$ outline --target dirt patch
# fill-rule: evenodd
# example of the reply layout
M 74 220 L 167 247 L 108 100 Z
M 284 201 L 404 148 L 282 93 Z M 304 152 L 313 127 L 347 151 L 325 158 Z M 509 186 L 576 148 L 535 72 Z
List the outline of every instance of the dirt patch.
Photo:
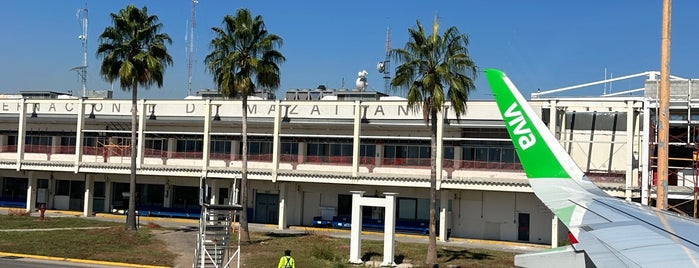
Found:
M 175 262 L 174 268 L 188 268 L 192 267 L 194 256 L 194 251 L 196 246 L 197 230 L 190 228 L 182 228 L 177 230 L 167 229 L 155 229 L 151 231 L 154 237 L 165 242 L 169 251 L 177 255 Z

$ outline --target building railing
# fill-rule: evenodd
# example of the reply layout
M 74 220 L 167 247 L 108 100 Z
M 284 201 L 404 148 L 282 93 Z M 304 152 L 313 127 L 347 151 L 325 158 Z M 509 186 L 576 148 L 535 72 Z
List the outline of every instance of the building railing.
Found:
M 464 160 L 442 159 L 442 168 L 454 170 L 477 169 L 518 170 L 523 170 L 520 163 L 486 161 Z M 376 157 L 360 156 L 359 165 L 374 167 L 378 166 L 393 167 L 431 168 L 431 158 L 382 158 L 379 164 Z M 306 155 L 301 162 L 301 157 L 294 154 L 280 154 L 279 163 L 313 164 L 352 165 L 352 156 L 322 156 Z M 83 146 L 83 155 L 101 156 L 100 161 L 109 162 L 109 157 L 130 157 L 131 150 L 130 146 L 122 145 L 110 145 L 108 146 Z M 150 158 L 175 159 L 202 159 L 203 152 L 171 152 L 164 150 L 145 148 L 143 157 Z M 26 144 L 24 153 L 50 154 L 58 154 L 69 155 L 75 153 L 75 148 L 71 146 L 58 146 L 36 145 Z M 240 161 L 242 158 L 240 154 L 220 153 L 209 153 L 210 160 Z M 256 162 L 272 162 L 273 154 L 249 154 L 248 161 Z M 8 145 L 0 147 L 3 152 L 16 152 L 16 145 Z

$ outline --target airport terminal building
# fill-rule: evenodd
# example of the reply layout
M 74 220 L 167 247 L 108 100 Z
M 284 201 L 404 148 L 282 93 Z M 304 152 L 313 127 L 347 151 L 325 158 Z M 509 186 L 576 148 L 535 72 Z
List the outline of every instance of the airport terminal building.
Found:
M 241 176 L 241 101 L 205 97 L 181 100 L 138 100 L 138 145 L 130 145 L 131 121 L 131 100 L 80 98 L 57 98 L 54 92 L 39 96 L 0 99 L 0 206 L 22 207 L 31 210 L 43 204 L 50 209 L 82 211 L 86 217 L 97 213 L 118 213 L 127 208 L 131 150 L 137 150 L 137 207 L 142 214 L 199 218 L 199 179 L 206 178 L 211 203 L 226 204 L 235 196 L 236 182 Z M 313 90 L 290 90 L 284 100 L 248 100 L 248 212 L 250 222 L 274 224 L 283 229 L 291 225 L 311 226 L 317 220 L 350 222 L 352 197 L 350 191 L 365 191 L 364 196 L 381 197 L 387 192 L 397 193 L 397 218 L 399 230 L 423 232 L 429 215 L 430 132 L 421 113 L 407 109 L 407 101 L 374 92 L 317 89 Z M 446 105 L 438 121 L 437 175 L 439 239 L 444 240 L 454 237 L 516 241 L 545 244 L 554 243 L 566 232 L 553 215 L 536 197 L 529 186 L 494 101 L 469 101 L 466 112 L 459 120 Z M 652 194 L 653 161 L 655 100 L 642 97 L 547 98 L 540 96 L 529 102 L 587 175 L 611 195 L 630 200 L 647 200 Z M 695 112 L 690 98 L 685 93 L 683 105 L 676 101 L 673 129 L 687 130 L 687 139 L 675 145 L 684 148 L 693 146 Z M 688 199 L 695 175 L 693 163 L 686 168 L 677 166 L 674 171 L 676 188 L 671 188 L 671 198 Z M 367 220 L 381 223 L 383 208 L 364 207 L 363 214 Z M 652 90 L 655 81 L 646 81 L 646 90 Z

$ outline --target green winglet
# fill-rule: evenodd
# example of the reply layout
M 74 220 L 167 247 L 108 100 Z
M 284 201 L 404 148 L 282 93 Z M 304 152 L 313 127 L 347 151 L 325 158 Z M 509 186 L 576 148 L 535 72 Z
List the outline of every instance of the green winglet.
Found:
M 567 179 L 571 178 L 559 159 L 551 148 L 560 145 L 519 92 L 514 85 L 504 73 L 495 69 L 485 69 L 486 76 L 505 124 L 526 174 L 530 179 L 547 178 L 562 178 Z M 560 156 L 570 158 L 564 151 L 565 156 Z

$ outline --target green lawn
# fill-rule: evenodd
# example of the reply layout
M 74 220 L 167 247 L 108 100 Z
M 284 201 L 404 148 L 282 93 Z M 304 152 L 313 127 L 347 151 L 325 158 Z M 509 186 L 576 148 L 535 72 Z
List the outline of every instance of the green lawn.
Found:
M 59 257 L 121 262 L 139 264 L 172 266 L 177 254 L 168 251 L 164 242 L 153 238 L 149 227 L 140 228 L 137 233 L 131 233 L 124 230 L 124 224 L 120 222 L 109 222 L 75 217 L 57 218 L 48 218 L 41 222 L 38 217 L 0 215 L 0 229 L 33 229 L 79 227 L 109 227 L 100 229 L 20 232 L 0 232 L 0 251 L 18 253 Z M 303 234 L 292 234 L 259 233 L 251 232 L 253 242 L 243 244 L 241 266 L 261 268 L 268 267 L 277 267 L 277 263 L 285 249 L 290 249 L 298 267 L 354 267 L 348 263 L 350 239 L 337 238 L 322 234 L 307 233 Z M 438 247 L 439 260 L 442 267 L 513 267 L 515 253 L 481 249 L 468 249 L 453 247 Z M 411 263 L 415 267 L 424 267 L 426 244 L 396 242 L 394 262 L 399 263 Z M 383 242 L 364 239 L 362 243 L 362 259 L 382 262 Z
M 251 235 L 254 243 L 243 245 L 242 263 L 249 267 L 277 267 L 277 262 L 283 253 L 284 249 L 290 249 L 298 267 L 354 267 L 348 263 L 350 239 L 336 238 L 324 235 L 309 234 L 291 235 L 284 235 L 269 233 L 255 233 Z M 439 247 L 439 261 L 442 267 L 513 267 L 515 253 L 479 249 L 468 249 L 452 247 Z M 394 255 L 396 264 L 410 263 L 417 267 L 425 267 L 424 261 L 426 256 L 427 244 L 418 244 L 397 242 Z M 383 241 L 362 240 L 362 260 L 374 260 L 381 264 L 383 249 Z

